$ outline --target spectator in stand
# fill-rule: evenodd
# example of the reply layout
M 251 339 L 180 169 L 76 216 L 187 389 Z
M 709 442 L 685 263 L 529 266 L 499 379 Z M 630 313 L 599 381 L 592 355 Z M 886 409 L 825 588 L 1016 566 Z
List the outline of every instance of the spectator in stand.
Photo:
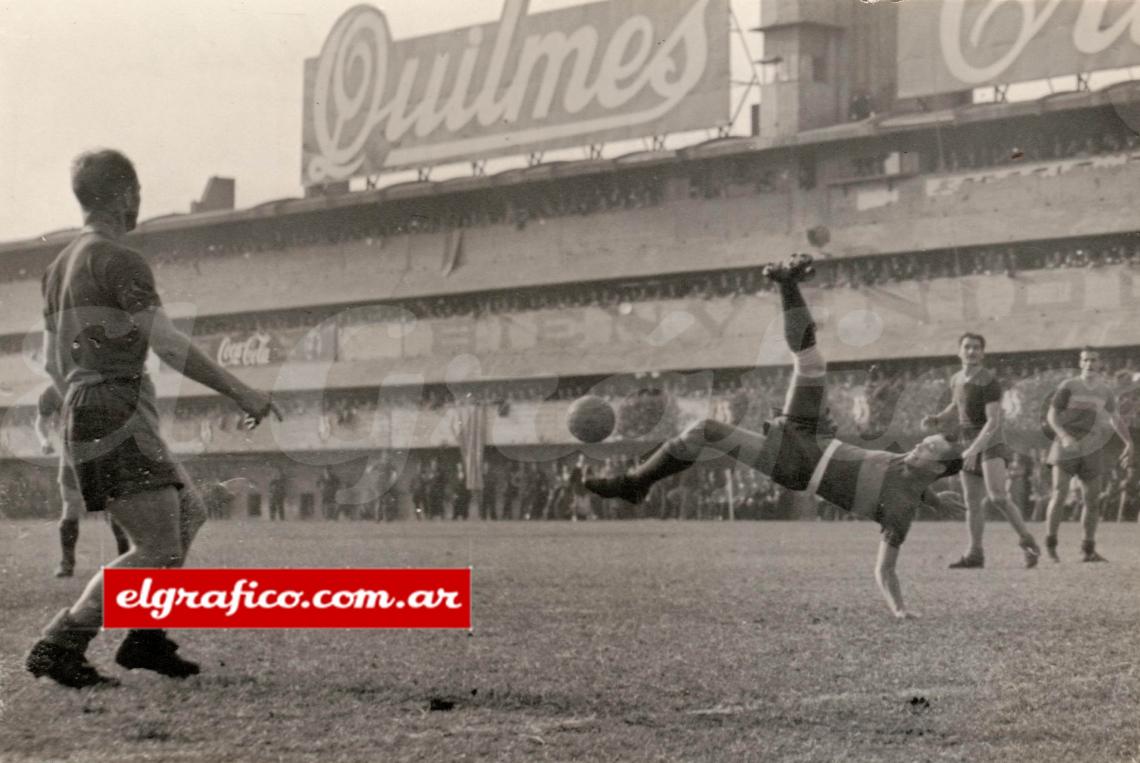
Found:
M 358 485 L 358 509 L 360 518 L 378 521 L 382 518 L 382 510 L 380 506 L 383 484 L 383 468 L 381 460 L 375 456 L 368 460 Z
M 446 475 L 438 459 L 433 457 L 429 462 L 428 468 L 425 477 L 426 483 L 425 487 L 426 497 L 426 518 L 431 519 L 442 519 L 445 514 L 445 501 L 448 487 Z
M 456 475 L 452 489 L 452 519 L 457 520 L 461 518 L 465 520 L 469 519 L 469 512 L 471 493 L 467 487 L 466 478 L 462 458 L 456 463 Z
M 277 468 L 269 484 L 269 517 L 271 521 L 277 519 L 285 521 L 285 505 L 289 487 L 288 477 L 283 469 Z
M 335 520 L 339 518 L 338 494 L 340 490 L 341 482 L 330 466 L 326 464 L 317 480 L 317 489 L 321 499 L 322 511 L 326 520 Z

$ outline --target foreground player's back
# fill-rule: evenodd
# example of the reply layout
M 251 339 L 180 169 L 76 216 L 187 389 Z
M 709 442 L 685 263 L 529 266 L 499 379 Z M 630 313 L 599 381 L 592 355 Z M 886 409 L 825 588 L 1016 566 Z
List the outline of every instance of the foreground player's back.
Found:
M 160 304 L 150 268 L 140 254 L 112 240 L 95 225 L 89 225 L 55 259 L 45 273 L 43 281 L 46 326 L 59 337 L 55 361 L 64 379 L 70 384 L 90 376 L 96 379 L 141 376 L 147 355 L 148 341 L 132 316 L 143 309 Z

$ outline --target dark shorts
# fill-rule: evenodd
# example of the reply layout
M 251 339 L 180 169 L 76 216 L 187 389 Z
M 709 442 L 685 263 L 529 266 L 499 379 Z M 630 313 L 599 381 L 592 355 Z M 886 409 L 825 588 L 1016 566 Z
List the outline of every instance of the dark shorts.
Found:
M 1109 471 L 1110 465 L 1105 449 L 1101 448 L 1088 452 L 1083 452 L 1079 447 L 1068 453 L 1062 446 L 1059 440 L 1054 440 L 1046 460 L 1047 465 L 1062 468 L 1067 474 L 1076 476 L 1086 483 L 1103 477 Z
M 762 448 L 760 469 L 779 485 L 796 492 L 806 489 L 834 428 L 826 412 L 826 376 L 803 376 L 793 373 L 781 416 L 764 424 L 765 441 Z
M 143 377 L 135 380 L 113 380 L 87 385 L 73 385 L 64 403 L 64 438 L 65 458 L 71 465 L 88 511 L 103 511 L 108 499 L 171 487 L 183 488 L 183 477 L 160 437 L 154 389 L 149 379 Z
M 984 476 L 982 465 L 986 462 L 994 459 L 1001 459 L 1007 468 L 1012 459 L 1012 453 L 1009 447 L 1004 443 L 995 443 L 986 448 L 984 451 L 977 456 L 964 463 L 962 471 L 967 474 L 981 477 Z
M 995 459 L 1001 459 L 1007 467 L 1013 459 L 1013 453 L 1006 443 L 999 441 L 991 444 L 977 456 L 964 463 L 962 472 L 975 476 L 984 476 L 982 466 L 985 462 Z M 972 443 L 980 433 L 980 428 L 976 429 L 963 427 L 962 434 L 963 441 L 967 444 Z

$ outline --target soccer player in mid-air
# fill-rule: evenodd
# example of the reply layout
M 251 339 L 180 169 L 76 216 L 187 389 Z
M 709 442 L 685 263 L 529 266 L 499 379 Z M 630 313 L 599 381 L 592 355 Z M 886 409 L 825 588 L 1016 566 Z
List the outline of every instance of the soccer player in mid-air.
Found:
M 1106 449 L 1115 431 L 1124 444 L 1120 459 L 1121 468 L 1127 469 L 1132 460 L 1133 444 L 1130 433 L 1117 411 L 1115 395 L 1103 379 L 1100 353 L 1094 347 L 1084 347 L 1079 356 L 1080 375 L 1063 381 L 1054 393 L 1046 418 L 1055 436 L 1046 462 L 1052 466 L 1052 490 L 1046 516 L 1047 532 L 1045 540 L 1047 553 L 1054 562 L 1060 561 L 1057 551 L 1058 534 L 1071 479 L 1075 476 L 1081 482 L 1082 522 L 1084 535 L 1081 545 L 1081 562 L 1103 562 L 1108 561 L 1096 551 L 1095 539 L 1099 518 L 1099 508 L 1095 503 L 1102 490 L 1103 478 L 1109 469 Z
M 798 284 L 814 274 L 809 255 L 798 255 L 787 265 L 767 266 L 765 274 L 779 286 L 783 309 L 785 337 L 794 357 L 794 371 L 781 416 L 765 423 L 763 434 L 713 420 L 698 421 L 657 449 L 646 462 L 620 475 L 585 480 L 586 487 L 601 496 L 640 503 L 654 483 L 691 467 L 706 449 L 716 456 L 726 454 L 763 473 L 788 490 L 813 492 L 845 510 L 875 519 L 882 527 L 875 577 L 892 613 L 901 620 L 914 615 L 905 607 L 896 568 L 898 554 L 921 502 L 943 510 L 954 504 L 952 493 L 935 495 L 929 486 L 941 478 L 955 474 L 962 467 L 957 447 L 942 435 L 930 435 L 910 451 L 902 454 L 866 449 L 844 443 L 834 437 L 834 428 L 826 414 L 826 364 L 816 345 L 815 325 Z
M 1010 451 L 1002 437 L 1002 388 L 994 372 L 983 365 L 986 344 L 983 336 L 967 332 L 959 340 L 959 358 L 962 364 L 961 370 L 953 375 L 950 382 L 952 399 L 946 408 L 937 414 L 926 416 L 921 423 L 929 429 L 942 429 L 957 411 L 963 441 L 969 443 L 962 454 L 964 465 L 960 477 L 966 502 L 969 545 L 965 553 L 956 561 L 949 565 L 951 569 L 984 568 L 983 536 L 985 527 L 987 505 L 993 505 L 1004 514 L 1017 533 L 1027 569 L 1035 567 L 1040 556 L 1040 551 L 1019 510 L 1010 499 L 1007 486 Z
M 132 162 L 118 151 L 104 150 L 81 154 L 72 165 L 72 189 L 84 212 L 84 228 L 50 265 L 43 279 L 45 365 L 54 385 L 63 395 L 63 454 L 74 473 L 87 511 L 107 511 L 128 535 L 132 548 L 108 567 L 180 567 L 206 513 L 184 469 L 173 458 L 160 438 L 155 389 L 144 367 L 149 348 L 182 374 L 232 398 L 255 424 L 269 414 L 282 415 L 268 395 L 247 386 L 195 347 L 188 336 L 174 326 L 161 305 L 151 268 L 142 255 L 124 244 L 123 237 L 136 226 L 141 188 Z M 86 662 L 86 647 L 102 627 L 102 571 L 95 573 L 76 603 L 55 615 L 26 658 L 25 666 L 35 677 L 46 676 L 65 686 L 76 688 L 117 683 Z M 174 678 L 199 673 L 198 665 L 175 654 L 178 646 L 161 630 L 130 630 L 115 654 L 116 662 L 128 669 L 148 669 Z
M 85 510 L 83 499 L 76 482 L 74 472 L 62 456 L 59 463 L 58 482 L 60 489 L 62 509 L 58 527 L 61 547 L 61 561 L 54 574 L 61 578 L 73 576 L 76 560 L 76 547 L 80 532 L 80 520 Z M 49 384 L 39 396 L 34 428 L 43 455 L 52 455 L 55 450 L 51 438 L 51 430 L 58 422 L 63 400 L 54 384 Z M 115 522 L 110 521 L 119 557 L 129 551 L 130 543 L 123 531 Z

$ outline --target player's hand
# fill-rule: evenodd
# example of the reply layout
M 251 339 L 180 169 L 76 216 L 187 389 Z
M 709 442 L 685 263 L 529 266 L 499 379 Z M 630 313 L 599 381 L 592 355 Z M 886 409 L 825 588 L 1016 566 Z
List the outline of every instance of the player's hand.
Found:
M 46 456 L 54 454 L 55 450 L 53 444 L 48 440 L 43 440 L 40 444 L 40 448 L 41 454 Z
M 1066 450 L 1075 448 L 1078 444 L 1076 439 L 1068 435 L 1060 435 L 1059 438 L 1062 448 L 1066 449 Z
M 961 455 L 962 462 L 968 463 L 972 460 L 978 455 L 978 450 L 972 446 L 970 446 L 963 451 Z
M 934 430 L 940 428 L 940 420 L 938 416 L 934 415 L 926 415 L 921 421 L 921 426 L 927 430 Z
M 264 419 L 271 414 L 275 415 L 278 421 L 283 421 L 283 415 L 279 407 L 271 398 L 269 394 L 248 387 L 240 395 L 236 401 L 239 407 L 246 413 L 245 424 L 247 428 L 251 429 L 255 427 Z
M 1133 445 L 1126 445 L 1121 454 L 1119 461 L 1120 467 L 1126 469 L 1132 462 L 1134 452 Z

